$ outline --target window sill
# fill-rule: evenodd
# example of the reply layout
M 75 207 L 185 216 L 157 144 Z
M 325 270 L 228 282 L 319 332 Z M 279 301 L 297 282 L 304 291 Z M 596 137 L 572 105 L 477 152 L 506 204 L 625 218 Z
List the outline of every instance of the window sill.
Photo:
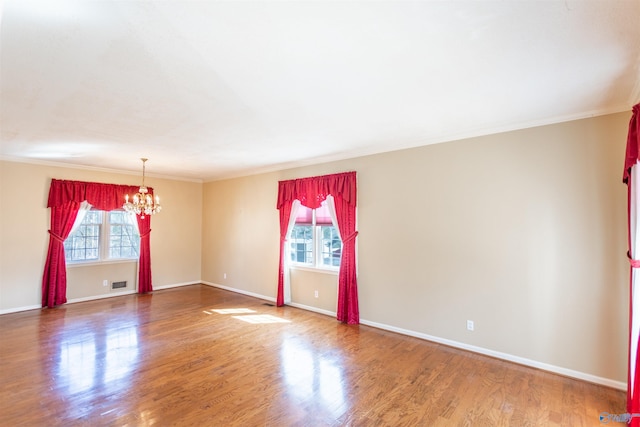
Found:
M 115 260 L 94 261 L 88 262 L 73 262 L 75 263 L 67 262 L 65 267 L 70 268 L 85 267 L 105 265 L 114 264 L 133 263 L 137 263 L 139 259 L 119 259 Z
M 306 271 L 310 272 L 326 274 L 335 275 L 337 276 L 339 273 L 339 269 L 332 269 L 322 268 L 312 267 L 297 265 L 290 265 L 289 269 L 295 270 Z

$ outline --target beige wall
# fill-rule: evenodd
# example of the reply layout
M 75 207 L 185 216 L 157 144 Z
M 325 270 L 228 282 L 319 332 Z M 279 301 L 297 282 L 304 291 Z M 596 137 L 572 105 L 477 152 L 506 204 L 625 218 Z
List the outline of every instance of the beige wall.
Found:
M 278 212 L 275 207 L 277 191 L 273 189 L 273 180 L 262 175 L 258 175 L 231 180 L 212 182 L 204 185 L 203 198 L 202 280 L 265 296 L 275 296 L 274 280 L 278 275 L 279 237 L 279 221 Z
M 278 180 L 353 170 L 358 172 L 359 287 L 361 319 L 461 343 L 618 382 L 626 381 L 626 357 L 628 265 L 626 261 L 626 189 L 620 178 L 629 113 L 594 118 L 259 175 L 204 184 L 202 280 L 249 292 L 275 298 L 278 257 L 278 214 L 275 206 Z M 296 276 L 292 282 L 294 303 L 315 305 L 306 292 L 295 294 L 311 280 L 296 288 Z M 466 319 L 475 321 L 475 332 L 466 331 Z
M 51 178 L 122 184 L 138 185 L 141 179 L 140 175 L 131 175 L 44 165 L 0 161 L 0 312 L 39 306 L 41 302 L 41 281 L 48 244 L 48 233 L 50 213 L 46 206 Z M 146 183 L 155 189 L 161 197 L 164 210 L 152 219 L 151 250 L 154 288 L 179 284 L 199 282 L 201 274 L 201 256 L 202 183 L 161 179 L 147 176 Z M 82 284 L 89 277 L 75 270 L 70 276 L 68 298 L 83 297 L 105 294 L 101 288 L 91 292 L 81 286 L 93 287 L 92 283 Z M 119 277 L 118 264 L 112 264 L 113 274 L 104 271 L 105 265 L 95 274 Z M 20 208 L 14 208 L 15 201 L 20 201 Z M 181 209 L 188 202 L 192 209 Z
M 67 297 L 69 301 L 77 300 L 92 299 L 98 296 L 102 297 L 111 296 L 124 293 L 132 293 L 137 291 L 138 260 L 130 261 L 86 265 L 82 264 L 67 265 Z M 111 282 L 120 282 L 125 281 L 127 287 L 112 289 Z
M 148 184 L 156 188 L 165 209 L 153 219 L 151 244 L 154 288 L 203 281 L 274 299 L 278 272 L 279 222 L 275 206 L 278 180 L 353 170 L 358 172 L 358 248 L 360 311 L 362 320 L 510 355 L 618 382 L 626 381 L 626 357 L 628 265 L 626 261 L 626 189 L 620 180 L 629 113 L 612 115 L 282 171 L 203 184 L 148 177 Z M 0 161 L 0 312 L 39 306 L 41 299 L 41 278 L 48 242 L 49 211 L 45 205 L 51 178 L 93 181 L 136 185 L 140 176 L 97 171 Z M 292 274 L 293 302 L 333 311 L 336 303 L 322 297 L 335 295 L 335 276 L 304 271 Z M 465 327 L 467 319 L 475 321 L 476 330 L 470 333 Z M 321 299 L 309 296 L 318 287 Z M 20 209 L 14 208 L 15 200 L 21 201 Z
M 291 296 L 293 304 L 299 304 L 302 306 L 313 307 L 322 311 L 335 314 L 337 305 L 337 284 L 338 276 L 337 272 L 330 272 L 326 271 L 322 272 L 312 271 L 306 269 L 296 268 L 292 268 L 290 272 L 291 288 Z M 316 290 L 318 296 L 316 297 Z

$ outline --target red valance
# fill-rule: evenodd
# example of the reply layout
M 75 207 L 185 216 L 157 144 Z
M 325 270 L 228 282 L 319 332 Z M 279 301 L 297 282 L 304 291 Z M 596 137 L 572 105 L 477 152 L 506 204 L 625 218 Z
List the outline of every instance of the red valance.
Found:
M 118 209 L 123 207 L 126 193 L 131 196 L 139 191 L 139 186 L 124 185 L 77 181 L 63 180 L 52 179 L 48 200 L 48 207 L 58 207 L 63 206 L 70 202 L 75 202 L 80 203 L 86 200 L 90 204 L 97 209 L 107 211 Z M 153 188 L 147 187 L 150 195 L 153 195 Z
M 281 209 L 286 203 L 290 203 L 297 199 L 302 205 L 316 210 L 328 195 L 341 198 L 350 205 L 355 206 L 357 201 L 356 178 L 356 172 L 345 172 L 336 174 L 304 178 L 284 181 L 279 181 L 279 187 L 277 205 L 277 209 Z

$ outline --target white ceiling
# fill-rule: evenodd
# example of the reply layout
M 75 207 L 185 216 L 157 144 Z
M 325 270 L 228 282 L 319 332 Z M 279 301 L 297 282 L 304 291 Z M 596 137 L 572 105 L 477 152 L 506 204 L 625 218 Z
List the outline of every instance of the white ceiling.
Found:
M 148 157 L 147 174 L 206 181 L 346 158 L 627 110 L 640 100 L 640 0 L 365 1 L 116 1 L 8 0 L 1 11 L 0 56 L 0 157 L 8 160 L 43 161 L 140 172 L 140 157 Z

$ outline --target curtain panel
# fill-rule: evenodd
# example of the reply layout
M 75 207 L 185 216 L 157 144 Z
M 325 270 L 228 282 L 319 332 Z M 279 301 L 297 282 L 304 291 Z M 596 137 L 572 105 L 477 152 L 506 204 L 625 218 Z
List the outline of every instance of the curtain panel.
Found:
M 640 104 L 636 104 L 632 110 L 632 117 L 630 121 L 627 142 L 625 162 L 623 174 L 623 182 L 627 184 L 628 190 L 628 251 L 627 255 L 630 261 L 629 320 L 628 370 L 627 410 L 628 414 L 634 414 L 629 421 L 630 426 L 640 427 L 640 418 L 634 415 L 640 413 L 640 287 L 640 236 L 640 171 L 638 167 L 640 163 Z
M 51 223 L 49 247 L 44 269 L 42 287 L 42 307 L 53 307 L 66 302 L 66 263 L 64 253 L 64 241 L 68 236 L 76 218 L 82 202 L 86 201 L 98 210 L 108 211 L 121 208 L 124 202 L 125 194 L 134 194 L 139 191 L 139 186 L 134 186 L 63 180 L 52 179 L 48 199 L 47 207 L 51 208 Z M 146 215 L 145 219 L 137 218 L 141 236 L 140 249 L 138 288 L 138 293 L 152 292 L 150 249 L 150 216 Z M 149 194 L 153 197 L 153 189 L 148 186 Z
M 336 174 L 312 177 L 279 182 L 277 206 L 280 212 L 280 258 L 277 297 L 276 302 L 278 306 L 284 305 L 284 296 L 286 240 L 288 231 L 292 205 L 295 200 L 299 200 L 302 205 L 312 209 L 317 209 L 329 194 L 334 198 L 338 229 L 343 242 L 343 249 L 338 278 L 338 296 L 337 319 L 348 324 L 359 324 L 356 258 L 355 252 L 356 222 L 357 187 L 355 171 Z
M 276 303 L 278 307 L 282 306 L 290 302 L 289 276 L 286 265 L 287 259 L 287 237 L 291 231 L 292 214 L 294 210 L 294 203 L 292 202 L 283 205 L 279 210 L 280 234 L 280 251 L 279 262 L 278 285 Z
M 136 215 L 140 236 L 139 272 L 138 283 L 138 293 L 147 293 L 153 291 L 152 283 L 151 268 L 150 245 L 150 237 L 151 229 L 150 227 L 151 215 L 145 215 L 143 219 L 140 215 Z
M 64 241 L 68 236 L 72 228 L 80 208 L 80 203 L 73 201 L 60 206 L 51 207 L 51 227 L 49 231 L 50 236 L 47 256 L 43 275 L 42 298 L 42 306 L 52 307 L 63 304 L 67 302 L 66 293 L 66 285 L 67 281 L 65 256 L 64 251 Z

